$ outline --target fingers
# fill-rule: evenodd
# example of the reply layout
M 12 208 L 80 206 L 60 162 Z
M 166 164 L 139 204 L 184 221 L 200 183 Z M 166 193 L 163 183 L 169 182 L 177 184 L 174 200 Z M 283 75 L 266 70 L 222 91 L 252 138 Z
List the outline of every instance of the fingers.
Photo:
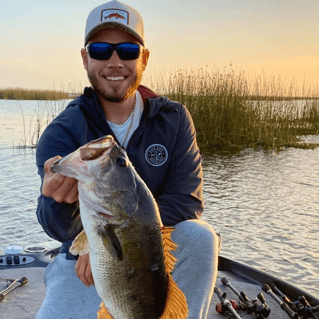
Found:
M 51 168 L 52 164 L 61 158 L 61 156 L 55 156 L 55 157 L 48 159 L 44 164 L 44 170 L 46 175 L 51 175 L 49 174 L 53 175 L 54 174 L 51 170 Z
M 83 284 L 87 286 L 94 285 L 94 280 L 92 274 L 90 262 L 89 258 L 89 254 L 84 254 L 86 255 L 79 256 L 79 258 L 75 266 L 76 273 L 78 277 L 82 282 Z
M 60 156 L 56 156 L 49 159 L 45 162 L 44 167 L 45 174 L 43 179 L 42 194 L 47 197 L 50 197 L 54 199 L 59 203 L 63 202 L 72 203 L 78 200 L 78 184 L 76 179 L 64 176 L 58 173 L 54 173 L 51 171 L 51 167 L 54 162 L 61 158 Z
M 66 193 L 63 193 L 63 191 L 61 191 L 64 195 L 61 199 L 63 202 L 72 203 L 79 200 L 78 195 L 78 182 L 77 180 L 72 178 L 66 177 L 65 180 L 65 184 L 68 185 L 68 189 Z
M 62 176 L 63 178 L 64 179 L 60 179 L 61 175 L 59 174 L 54 174 L 58 176 L 56 176 L 52 177 L 50 181 L 49 186 L 54 185 L 54 189 L 57 185 L 58 187 L 53 191 L 51 191 L 51 195 L 50 197 L 54 198 L 57 202 L 61 203 L 63 202 L 72 203 L 78 200 L 78 184 L 77 180 L 69 177 L 66 177 Z M 62 180 L 62 183 L 59 182 Z

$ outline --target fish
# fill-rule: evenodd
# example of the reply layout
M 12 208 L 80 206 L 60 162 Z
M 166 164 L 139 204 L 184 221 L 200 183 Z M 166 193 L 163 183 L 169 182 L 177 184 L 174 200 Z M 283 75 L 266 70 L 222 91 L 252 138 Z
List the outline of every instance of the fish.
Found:
M 102 301 L 97 314 L 98 319 L 183 319 L 188 317 L 188 309 L 186 297 L 171 276 L 177 260 L 171 252 L 175 250 L 177 246 L 171 239 L 172 227 L 164 227 L 160 215 L 155 199 L 145 183 L 135 170 L 126 153 L 116 142 L 111 135 L 107 135 L 84 145 L 72 153 L 56 161 L 51 168 L 52 172 L 78 179 L 80 216 L 83 226 L 83 230 L 74 240 L 70 248 L 70 252 L 75 255 L 89 254 L 92 273 L 96 290 Z
M 111 14 L 104 18 L 106 19 L 104 20 L 108 19 L 112 19 L 113 18 L 118 19 L 122 19 L 126 20 L 124 19 L 126 18 L 121 15 L 117 13 L 113 13 Z

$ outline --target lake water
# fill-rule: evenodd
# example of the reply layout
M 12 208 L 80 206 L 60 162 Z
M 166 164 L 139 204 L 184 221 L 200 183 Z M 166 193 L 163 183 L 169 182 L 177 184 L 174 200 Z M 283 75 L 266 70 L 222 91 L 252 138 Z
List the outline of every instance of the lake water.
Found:
M 278 154 L 247 150 L 232 156 L 204 156 L 203 161 L 205 183 L 204 188 L 205 208 L 203 219 L 209 222 L 222 236 L 223 244 L 221 253 L 225 256 L 248 264 L 276 275 L 314 294 L 319 297 L 319 173 L 319 149 L 311 150 L 288 149 Z M 45 102 L 0 100 L 0 242 L 2 247 L 12 244 L 26 246 L 41 242 L 52 241 L 43 231 L 36 218 L 37 198 L 39 194 L 40 180 L 37 174 L 33 149 L 21 150 L 13 147 L 29 142 L 31 134 L 30 121 L 34 127 L 37 118 L 46 111 Z M 307 136 L 306 141 L 319 143 L 319 136 Z M 67 101 L 63 101 L 62 106 L 63 108 Z M 46 116 L 40 120 L 45 121 Z

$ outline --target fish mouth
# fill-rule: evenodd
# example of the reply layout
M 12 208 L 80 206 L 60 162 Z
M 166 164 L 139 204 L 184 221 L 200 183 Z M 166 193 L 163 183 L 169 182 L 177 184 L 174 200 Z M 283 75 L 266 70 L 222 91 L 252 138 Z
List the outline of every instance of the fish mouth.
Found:
M 98 212 L 99 216 L 101 216 L 103 218 L 107 219 L 114 218 L 114 215 L 107 214 L 102 212 Z
M 80 146 L 79 152 L 80 150 L 80 156 L 83 161 L 93 160 L 98 158 L 108 151 L 109 153 L 110 151 L 116 143 L 113 138 L 112 136 L 108 135 L 93 141 L 81 147 Z
M 62 159 L 62 157 L 58 159 L 51 165 L 51 168 L 52 172 L 56 173 L 59 172 L 59 168 L 58 167 Z

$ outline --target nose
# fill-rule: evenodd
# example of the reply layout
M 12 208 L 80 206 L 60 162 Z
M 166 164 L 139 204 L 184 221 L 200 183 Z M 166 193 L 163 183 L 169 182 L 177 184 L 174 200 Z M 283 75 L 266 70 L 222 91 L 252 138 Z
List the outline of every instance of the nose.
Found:
M 116 51 L 114 50 L 112 54 L 112 55 L 108 61 L 107 59 L 108 64 L 108 67 L 124 67 L 123 62 L 119 57 Z
M 122 157 L 118 157 L 116 160 L 116 163 L 121 167 L 126 167 L 128 166 L 128 162 L 126 158 L 121 156 Z

